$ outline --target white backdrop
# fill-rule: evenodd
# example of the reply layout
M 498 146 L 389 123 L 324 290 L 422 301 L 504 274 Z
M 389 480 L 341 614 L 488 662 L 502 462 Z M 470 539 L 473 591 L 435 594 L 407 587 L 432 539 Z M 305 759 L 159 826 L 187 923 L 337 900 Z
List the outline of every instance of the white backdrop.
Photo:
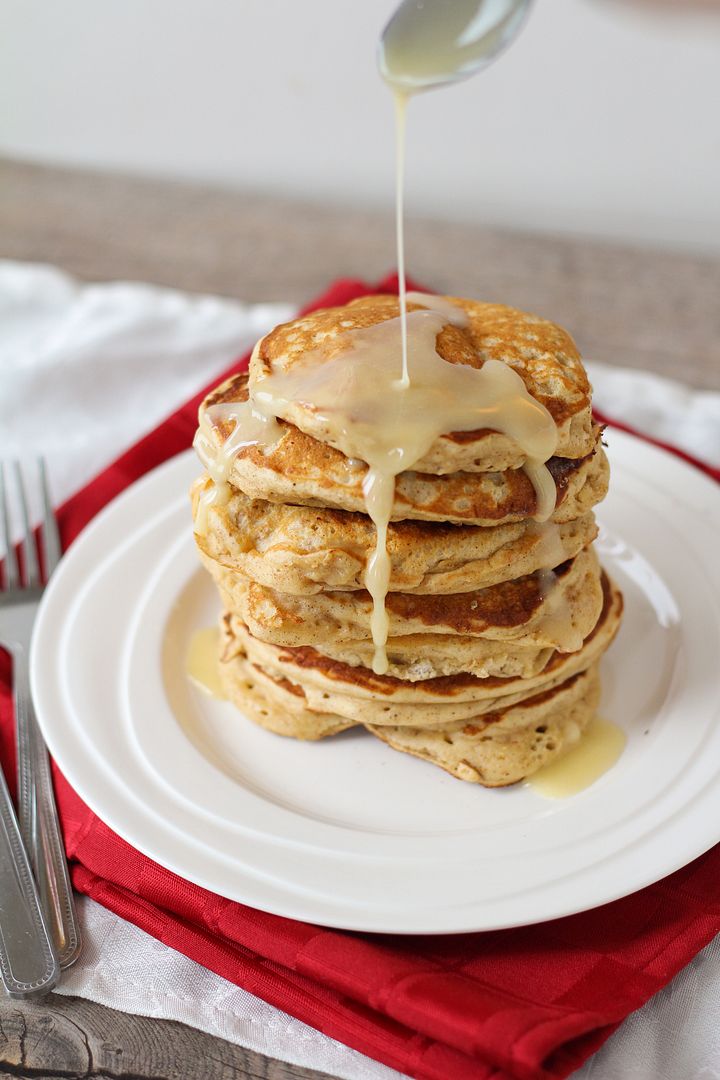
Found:
M 374 44 L 395 0 L 51 0 L 0 0 L 0 153 L 37 159 L 202 179 L 266 191 L 292 193 L 340 203 L 390 205 L 392 196 L 392 120 L 389 96 L 374 70 Z M 644 0 L 538 0 L 523 37 L 495 67 L 464 85 L 417 100 L 411 110 L 409 209 L 429 215 L 598 235 L 720 251 L 720 0 Z

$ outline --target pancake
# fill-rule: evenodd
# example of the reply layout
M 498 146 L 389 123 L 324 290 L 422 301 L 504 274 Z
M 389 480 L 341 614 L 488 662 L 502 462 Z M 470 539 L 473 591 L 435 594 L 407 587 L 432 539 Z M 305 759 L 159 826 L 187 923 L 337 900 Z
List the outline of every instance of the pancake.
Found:
M 233 640 L 233 655 L 229 658 L 221 656 L 219 668 L 221 684 L 225 698 L 256 724 L 277 734 L 302 740 L 314 741 L 340 732 L 356 725 L 351 721 L 336 714 L 312 711 L 308 708 L 303 690 L 282 677 L 273 678 L 250 662 L 243 650 L 237 651 L 237 642 Z M 223 619 L 221 627 L 225 626 Z
M 502 706 L 496 710 L 449 725 L 441 730 L 413 727 L 365 725 L 367 730 L 393 748 L 437 765 L 459 779 L 492 787 L 513 784 L 531 775 L 576 742 L 596 712 L 600 694 L 599 668 L 596 662 L 586 670 L 547 690 L 531 696 L 518 704 Z M 223 674 L 223 685 L 228 699 L 256 724 L 279 735 L 305 740 L 316 740 L 355 726 L 337 714 L 312 712 L 305 706 L 303 694 L 299 695 L 281 680 L 273 684 L 274 696 L 267 695 L 268 680 L 261 684 L 253 667 L 247 660 L 236 659 Z
M 258 681 L 271 699 L 275 699 L 278 680 L 302 692 L 306 708 L 316 712 L 336 714 L 358 723 L 438 728 L 497 708 L 499 703 L 509 706 L 543 690 L 548 690 L 593 664 L 610 644 L 618 628 L 622 611 L 622 595 L 603 575 L 605 602 L 601 617 L 579 651 L 565 655 L 554 653 L 543 670 L 531 678 L 497 677 L 478 678 L 467 673 L 411 682 L 334 661 L 311 647 L 285 648 L 267 644 L 253 637 L 238 618 L 227 613 L 223 621 L 222 668 L 237 658 L 252 665 Z
M 230 484 L 252 498 L 299 505 L 321 506 L 363 513 L 366 508 L 362 485 L 368 469 L 363 462 L 345 457 L 338 449 L 314 439 L 289 423 L 281 422 L 282 435 L 270 448 L 250 443 L 240 447 L 233 458 L 228 477 Z M 391 520 L 449 521 L 490 526 L 531 518 L 539 508 L 535 488 L 522 468 L 492 472 L 458 472 L 441 476 L 415 471 L 402 472 L 397 478 Z M 554 456 L 547 463 L 557 487 L 556 509 L 551 519 L 559 524 L 582 516 L 606 495 L 610 470 L 600 442 L 601 429 L 595 426 L 593 451 L 578 460 Z M 214 422 L 208 410 L 215 403 L 247 400 L 247 374 L 235 376 L 206 398 L 200 410 L 206 436 L 195 441 L 197 451 L 206 468 L 219 458 L 222 446 L 234 429 L 233 422 L 217 417 Z
M 259 726 L 280 735 L 306 741 L 313 741 L 336 734 L 354 725 L 349 721 L 336 715 L 312 712 L 305 707 L 303 693 L 298 694 L 289 683 L 279 680 L 276 686 L 278 700 L 273 700 L 264 693 L 259 683 L 255 669 L 243 657 L 235 657 L 232 664 L 220 664 L 221 685 L 226 699 L 237 707 L 246 716 Z
M 594 549 L 590 546 L 554 571 L 545 571 L 471 592 L 443 595 L 411 595 L 389 592 L 385 599 L 390 639 L 409 635 L 428 634 L 486 638 L 498 641 L 558 649 L 564 652 L 576 651 L 596 624 L 603 606 L 600 567 Z M 324 643 L 371 639 L 372 597 L 366 592 L 327 592 L 309 596 L 295 596 L 271 590 L 201 555 L 219 587 L 224 607 L 238 615 L 255 638 L 281 646 L 316 646 L 323 652 Z
M 600 680 L 597 664 L 551 689 L 518 704 L 478 718 L 475 722 L 464 722 L 436 732 L 410 727 L 383 727 L 368 725 L 368 730 L 394 749 L 413 755 L 440 767 L 459 779 L 489 787 L 506 786 L 523 780 L 554 759 L 575 743 L 594 716 L 600 699 Z
M 469 673 L 480 678 L 517 676 L 528 679 L 544 669 L 554 652 L 553 648 L 520 645 L 513 643 L 457 635 L 416 634 L 389 638 L 387 644 L 388 674 L 402 680 L 413 682 L 442 676 Z M 337 641 L 331 638 L 322 643 L 322 654 L 329 658 L 354 667 L 371 668 L 375 648 L 370 640 Z
M 575 343 L 565 330 L 555 324 L 507 306 L 457 298 L 446 298 L 467 314 L 467 328 L 445 323 L 436 340 L 436 352 L 449 363 L 479 368 L 490 358 L 510 365 L 522 379 L 529 393 L 548 409 L 558 429 L 558 456 L 582 458 L 592 450 L 591 389 Z M 311 352 L 314 362 L 329 363 L 347 348 L 347 333 L 399 317 L 398 297 L 384 295 L 360 298 L 344 306 L 320 310 L 275 328 L 256 345 L 250 365 L 251 384 L 259 386 L 264 376 L 291 371 L 306 363 Z M 486 428 L 475 431 L 448 433 L 439 437 L 416 467 L 418 471 L 439 474 L 461 471 L 494 471 L 523 466 L 526 455 L 512 438 Z M 331 432 L 322 414 L 309 403 L 295 399 L 284 409 L 283 418 L 318 441 L 331 444 L 345 454 L 353 455 L 340 434 Z M 407 310 L 422 310 L 422 306 L 410 301 Z
M 324 590 L 362 590 L 366 563 L 374 548 L 377 531 L 367 515 L 340 510 L 288 505 L 250 498 L 236 490 L 225 505 L 209 506 L 204 535 L 194 534 L 201 551 L 227 568 L 239 571 L 263 586 L 297 595 L 312 595 Z M 541 567 L 552 567 L 574 556 L 595 538 L 598 529 L 591 511 L 556 528 L 547 544 L 544 532 L 533 522 L 520 522 L 488 528 L 424 522 L 394 522 L 389 525 L 387 546 L 391 561 L 390 592 L 433 594 L 457 593 L 473 590 L 532 573 Z M 191 493 L 194 519 L 197 515 L 200 493 L 212 483 L 206 475 L 195 481 Z

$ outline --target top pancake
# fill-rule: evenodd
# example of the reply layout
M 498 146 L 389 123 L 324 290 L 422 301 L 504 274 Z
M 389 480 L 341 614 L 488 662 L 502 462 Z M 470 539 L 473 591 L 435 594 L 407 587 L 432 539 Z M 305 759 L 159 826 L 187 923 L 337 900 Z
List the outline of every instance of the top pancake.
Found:
M 580 459 L 591 451 L 594 444 L 591 415 L 591 389 L 577 349 L 571 337 L 557 324 L 507 306 L 454 297 L 444 297 L 467 313 L 467 328 L 447 323 L 437 336 L 436 351 L 446 362 L 480 369 L 487 359 L 503 361 L 518 373 L 530 394 L 548 409 L 558 429 L 557 456 Z M 288 372 L 302 365 L 310 352 L 328 362 L 345 351 L 348 333 L 399 317 L 398 297 L 384 295 L 360 298 L 344 306 L 320 310 L 275 328 L 256 345 L 250 365 L 250 386 L 258 385 L 266 374 Z M 437 438 L 425 456 L 414 466 L 417 471 L 435 474 L 497 470 L 523 466 L 526 454 L 511 437 L 485 428 L 469 432 L 449 432 Z M 281 415 L 303 432 L 352 456 L 340 434 L 332 435 L 322 417 L 310 402 L 292 401 Z M 388 356 L 388 364 L 400 363 L 400 356 Z M 410 302 L 407 310 L 422 310 L 422 306 Z

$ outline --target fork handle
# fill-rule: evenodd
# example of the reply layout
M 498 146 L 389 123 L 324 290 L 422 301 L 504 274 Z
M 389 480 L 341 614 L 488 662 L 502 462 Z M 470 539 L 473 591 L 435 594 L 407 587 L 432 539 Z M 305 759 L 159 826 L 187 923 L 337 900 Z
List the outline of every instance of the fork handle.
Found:
M 59 978 L 59 968 L 43 917 L 28 858 L 23 845 L 4 775 L 0 768 L 0 975 L 6 991 L 12 998 L 23 999 L 42 996 L 52 990 Z
M 17 742 L 18 814 L 21 833 L 34 870 L 41 905 L 61 969 L 68 968 L 77 958 L 81 948 L 81 936 L 55 802 L 49 758 L 35 715 L 29 688 L 27 656 L 23 648 L 13 650 Z

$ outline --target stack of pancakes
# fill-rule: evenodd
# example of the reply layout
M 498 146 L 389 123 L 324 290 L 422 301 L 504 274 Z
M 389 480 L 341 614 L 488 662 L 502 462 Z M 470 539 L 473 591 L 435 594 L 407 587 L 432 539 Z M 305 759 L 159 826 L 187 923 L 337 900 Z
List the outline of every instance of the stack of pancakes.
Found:
M 413 470 L 398 475 L 388 540 L 391 574 L 386 606 L 390 621 L 387 674 L 372 671 L 371 600 L 364 586 L 365 569 L 376 542 L 375 527 L 366 514 L 362 485 L 367 466 L 332 444 L 323 419 L 301 403 L 281 425 L 280 439 L 270 446 L 242 444 L 229 462 L 227 497 L 219 498 L 207 473 L 194 484 L 192 498 L 197 545 L 222 597 L 220 672 L 226 696 L 254 721 L 275 733 L 314 740 L 359 724 L 394 748 L 435 763 L 461 779 L 492 786 L 509 785 L 527 776 L 575 742 L 596 711 L 599 695 L 598 661 L 616 634 L 622 611 L 622 597 L 600 566 L 592 544 L 597 531 L 592 509 L 608 491 L 608 465 L 591 412 L 591 389 L 573 340 L 559 326 L 504 306 L 447 297 L 467 313 L 468 327 L 447 324 L 437 337 L 437 353 L 448 362 L 480 367 L 490 357 L 512 365 L 533 397 L 547 407 L 558 429 L 557 451 L 547 464 L 557 486 L 556 509 L 546 525 L 534 520 L 538 500 L 520 448 L 511 438 L 489 429 L 442 435 Z M 343 349 L 342 335 L 398 316 L 398 298 L 380 295 L 311 314 L 272 331 L 256 347 L 248 373 L 233 377 L 208 396 L 201 408 L 200 456 L 214 474 L 234 425 L 218 404 L 248 400 L 248 386 L 269 373 L 288 370 L 321 342 L 329 359 Z

